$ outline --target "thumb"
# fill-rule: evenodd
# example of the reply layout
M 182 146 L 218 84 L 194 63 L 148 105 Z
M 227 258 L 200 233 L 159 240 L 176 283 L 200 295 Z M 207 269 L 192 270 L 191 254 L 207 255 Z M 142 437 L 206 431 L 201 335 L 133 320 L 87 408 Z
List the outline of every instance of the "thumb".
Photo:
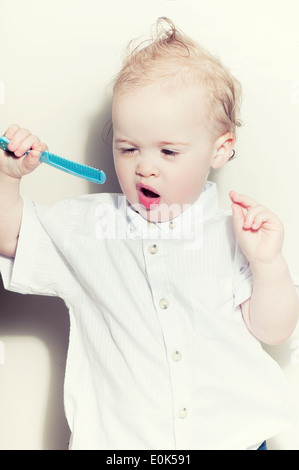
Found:
M 30 173 L 36 169 L 40 164 L 41 166 L 40 158 L 41 154 L 46 150 L 48 150 L 48 147 L 44 144 L 40 142 L 34 142 L 32 145 L 30 152 L 26 155 L 24 157 L 22 162 L 25 173 L 26 174 Z
M 41 151 L 31 150 L 26 156 L 22 157 L 22 169 L 24 174 L 26 174 L 30 173 L 36 169 L 41 163 L 39 160 L 40 159 Z
M 232 204 L 232 211 L 233 221 L 236 233 L 237 234 L 241 232 L 243 228 L 244 221 L 245 215 L 243 209 L 240 205 L 236 204 Z

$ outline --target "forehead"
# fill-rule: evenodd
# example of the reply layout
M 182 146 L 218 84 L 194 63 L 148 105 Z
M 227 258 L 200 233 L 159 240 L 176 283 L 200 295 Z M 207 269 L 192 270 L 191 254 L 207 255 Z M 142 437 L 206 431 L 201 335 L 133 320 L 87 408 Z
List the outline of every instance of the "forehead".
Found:
M 112 117 L 114 125 L 128 125 L 131 123 L 138 126 L 142 123 L 152 126 L 158 124 L 164 127 L 179 126 L 189 126 L 198 125 L 206 120 L 207 110 L 207 106 L 202 91 L 193 87 L 182 87 L 176 90 L 170 89 L 158 83 L 132 90 L 127 90 L 116 94 L 113 98 Z

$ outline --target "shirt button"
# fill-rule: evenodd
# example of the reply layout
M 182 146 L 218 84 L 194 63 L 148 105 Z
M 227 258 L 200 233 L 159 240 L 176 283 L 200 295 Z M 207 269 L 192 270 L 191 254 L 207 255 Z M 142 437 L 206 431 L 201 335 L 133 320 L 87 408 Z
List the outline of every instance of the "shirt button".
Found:
M 172 231 L 175 227 L 175 222 L 171 220 L 169 223 L 169 227 Z
M 178 417 L 181 419 L 185 419 L 186 418 L 188 413 L 186 408 L 181 408 L 178 413 Z
M 148 247 L 148 252 L 151 254 L 156 254 L 158 251 L 158 246 L 155 244 L 153 244 Z
M 167 309 L 169 306 L 169 302 L 166 298 L 162 298 L 159 302 L 159 307 L 162 309 Z
M 178 362 L 182 359 L 182 354 L 178 351 L 177 350 L 172 353 L 172 357 L 173 361 Z

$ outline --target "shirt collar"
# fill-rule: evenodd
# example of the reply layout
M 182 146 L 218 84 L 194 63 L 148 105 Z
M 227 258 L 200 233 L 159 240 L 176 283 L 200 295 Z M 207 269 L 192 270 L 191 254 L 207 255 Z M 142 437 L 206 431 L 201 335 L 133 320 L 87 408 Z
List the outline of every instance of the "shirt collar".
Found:
M 203 190 L 198 199 L 192 205 L 172 220 L 165 222 L 149 222 L 133 209 L 133 208 L 127 201 L 127 209 L 126 213 L 129 226 L 129 238 L 163 238 L 167 239 L 172 238 L 176 239 L 183 238 L 190 238 L 190 234 L 195 234 L 197 228 L 201 226 L 203 222 L 212 217 L 218 212 L 218 197 L 216 184 L 207 180 L 204 186 Z

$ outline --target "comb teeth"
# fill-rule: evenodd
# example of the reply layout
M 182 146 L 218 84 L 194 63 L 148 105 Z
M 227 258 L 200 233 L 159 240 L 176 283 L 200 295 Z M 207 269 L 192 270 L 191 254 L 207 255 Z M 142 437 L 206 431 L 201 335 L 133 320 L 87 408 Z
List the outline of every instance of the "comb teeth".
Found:
M 77 163 L 46 151 L 47 152 L 42 153 L 39 160 L 56 168 L 69 173 L 78 177 L 80 177 L 99 184 L 103 184 L 106 180 L 106 176 L 104 172 L 84 164 Z
M 100 179 L 99 176 L 100 171 L 94 168 L 87 165 L 80 164 L 63 158 L 54 154 L 49 154 L 48 157 L 49 161 L 54 164 L 62 168 L 64 168 L 79 176 L 80 175 L 85 176 L 91 178 Z

